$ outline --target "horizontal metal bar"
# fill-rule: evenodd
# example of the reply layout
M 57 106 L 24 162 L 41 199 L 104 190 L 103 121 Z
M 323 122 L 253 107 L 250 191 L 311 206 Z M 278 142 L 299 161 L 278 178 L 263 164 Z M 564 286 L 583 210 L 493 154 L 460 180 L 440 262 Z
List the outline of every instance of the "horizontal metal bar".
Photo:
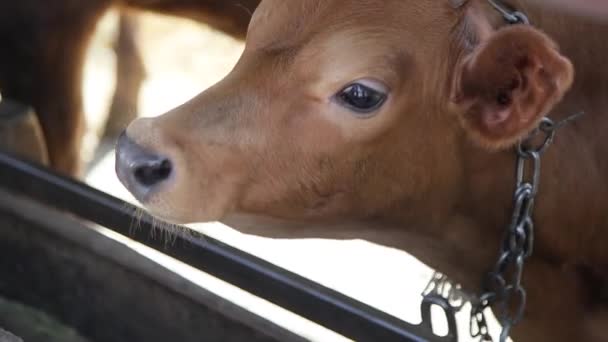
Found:
M 138 229 L 133 229 L 135 207 L 114 197 L 76 181 L 56 174 L 40 166 L 0 153 L 0 186 L 12 192 L 31 198 L 54 208 L 72 213 L 83 219 L 99 224 L 155 249 L 271 302 L 347 337 L 359 341 L 451 341 L 451 337 L 436 337 L 422 325 L 410 324 L 261 259 L 209 237 L 187 232 L 175 232 L 175 243 L 167 244 L 161 239 L 153 239 L 154 219 L 146 214 L 138 218 Z

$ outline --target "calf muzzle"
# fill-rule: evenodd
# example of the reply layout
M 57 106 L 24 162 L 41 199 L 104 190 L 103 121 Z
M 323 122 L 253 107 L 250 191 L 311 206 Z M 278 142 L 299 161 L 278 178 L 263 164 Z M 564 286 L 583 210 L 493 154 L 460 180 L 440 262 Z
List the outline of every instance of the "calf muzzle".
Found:
M 119 138 L 116 149 L 116 172 L 120 180 L 133 194 L 139 201 L 145 202 L 147 198 L 161 187 L 161 185 L 170 180 L 173 173 L 173 164 L 169 158 L 163 156 L 150 151 L 139 145 L 130 138 L 123 132 Z

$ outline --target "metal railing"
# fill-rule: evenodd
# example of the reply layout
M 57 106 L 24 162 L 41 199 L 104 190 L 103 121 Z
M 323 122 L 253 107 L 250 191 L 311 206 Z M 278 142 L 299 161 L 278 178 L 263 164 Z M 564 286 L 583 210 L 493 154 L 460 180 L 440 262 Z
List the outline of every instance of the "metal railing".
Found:
M 146 214 L 138 218 L 138 229 L 132 229 L 136 207 L 77 181 L 59 175 L 43 167 L 0 153 L 0 187 L 62 211 L 66 211 L 83 219 L 96 223 L 139 242 L 212 275 L 351 339 L 358 341 L 430 341 L 445 342 L 457 340 L 456 331 L 451 327 L 448 336 L 440 337 L 433 334 L 430 319 L 430 304 L 422 305 L 423 322 L 419 325 L 410 324 L 300 276 L 214 239 L 197 233 L 175 231 L 175 243 L 168 245 L 161 239 L 154 239 L 152 232 L 154 225 L 152 217 Z

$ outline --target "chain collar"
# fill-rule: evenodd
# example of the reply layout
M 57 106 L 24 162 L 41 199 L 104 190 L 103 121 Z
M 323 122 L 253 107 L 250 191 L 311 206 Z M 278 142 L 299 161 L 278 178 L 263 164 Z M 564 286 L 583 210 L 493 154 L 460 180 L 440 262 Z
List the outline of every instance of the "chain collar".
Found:
M 484 310 L 495 304 L 498 309 L 497 316 L 502 326 L 500 341 L 507 341 L 511 328 L 522 320 L 527 300 L 527 293 L 521 282 L 525 260 L 532 255 L 534 243 L 534 222 L 532 217 L 536 196 L 539 188 L 541 167 L 541 157 L 552 143 L 559 128 L 584 114 L 578 113 L 556 123 L 547 117 L 543 118 L 538 127 L 530 134 L 528 138 L 518 144 L 516 150 L 517 159 L 516 168 L 516 186 L 513 199 L 514 205 L 512 218 L 504 236 L 498 259 L 492 271 L 488 273 L 483 285 L 483 292 L 480 297 L 472 302 L 471 319 L 471 336 L 480 338 L 480 341 L 492 341 L 488 331 Z
M 552 143 L 559 128 L 584 114 L 579 112 L 557 123 L 545 116 L 537 128 L 524 140 L 519 142 L 515 150 L 517 159 L 516 164 L 516 184 L 513 199 L 513 214 L 502 241 L 497 262 L 483 280 L 481 296 L 469 296 L 457 285 L 440 273 L 435 273 L 423 293 L 422 313 L 424 317 L 430 319 L 430 314 L 424 315 L 429 303 L 437 304 L 443 307 L 451 329 L 449 333 L 457 341 L 457 333 L 451 327 L 455 326 L 455 313 L 460 311 L 466 302 L 471 302 L 470 329 L 471 336 L 485 342 L 493 341 L 487 325 L 486 311 L 493 306 L 497 309 L 495 313 L 502 326 L 499 342 L 505 342 L 508 338 L 512 327 L 522 321 L 527 301 L 527 293 L 522 284 L 522 278 L 525 261 L 532 255 L 534 244 L 534 222 L 532 217 L 536 196 L 539 189 L 541 166 L 541 157 Z M 499 12 L 508 24 L 530 24 L 528 17 L 521 12 L 510 10 L 498 0 L 487 0 L 491 6 Z
M 449 335 L 457 341 L 455 314 L 460 311 L 466 303 L 471 303 L 470 326 L 470 336 L 484 342 L 493 342 L 488 329 L 486 313 L 493 305 L 497 309 L 495 313 L 502 326 L 499 342 L 506 342 L 512 328 L 522 320 L 527 300 L 527 293 L 522 284 L 522 278 L 525 261 L 532 255 L 534 243 L 534 222 L 532 216 L 536 197 L 539 188 L 542 156 L 553 142 L 557 131 L 566 124 L 580 117 L 584 113 L 578 113 L 556 123 L 547 117 L 543 118 L 537 128 L 524 140 L 517 144 L 515 151 L 517 157 L 516 168 L 516 184 L 513 199 L 513 212 L 501 244 L 498 258 L 494 266 L 482 281 L 482 293 L 478 296 L 468 294 L 459 285 L 454 283 L 445 275 L 436 271 L 423 292 L 422 314 L 424 318 L 431 320 L 428 306 L 434 304 L 443 308 L 450 327 Z
M 487 0 L 490 5 L 502 15 L 505 21 L 509 24 L 530 24 L 528 17 L 523 13 L 519 11 L 514 11 L 508 8 L 504 4 L 497 0 Z

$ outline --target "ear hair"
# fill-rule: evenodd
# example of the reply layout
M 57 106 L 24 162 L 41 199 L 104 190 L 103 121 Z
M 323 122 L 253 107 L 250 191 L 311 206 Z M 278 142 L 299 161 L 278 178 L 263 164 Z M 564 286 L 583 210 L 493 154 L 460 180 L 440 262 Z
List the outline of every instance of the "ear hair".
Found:
M 559 101 L 572 84 L 574 71 L 571 62 L 560 54 L 555 43 L 547 36 L 530 26 L 518 25 L 503 28 L 495 32 L 487 39 L 479 44 L 470 54 L 466 56 L 456 68 L 452 93 L 452 101 L 460 107 L 463 112 L 460 117 L 464 127 L 478 144 L 491 148 L 503 148 L 514 144 L 528 134 L 538 123 Z

